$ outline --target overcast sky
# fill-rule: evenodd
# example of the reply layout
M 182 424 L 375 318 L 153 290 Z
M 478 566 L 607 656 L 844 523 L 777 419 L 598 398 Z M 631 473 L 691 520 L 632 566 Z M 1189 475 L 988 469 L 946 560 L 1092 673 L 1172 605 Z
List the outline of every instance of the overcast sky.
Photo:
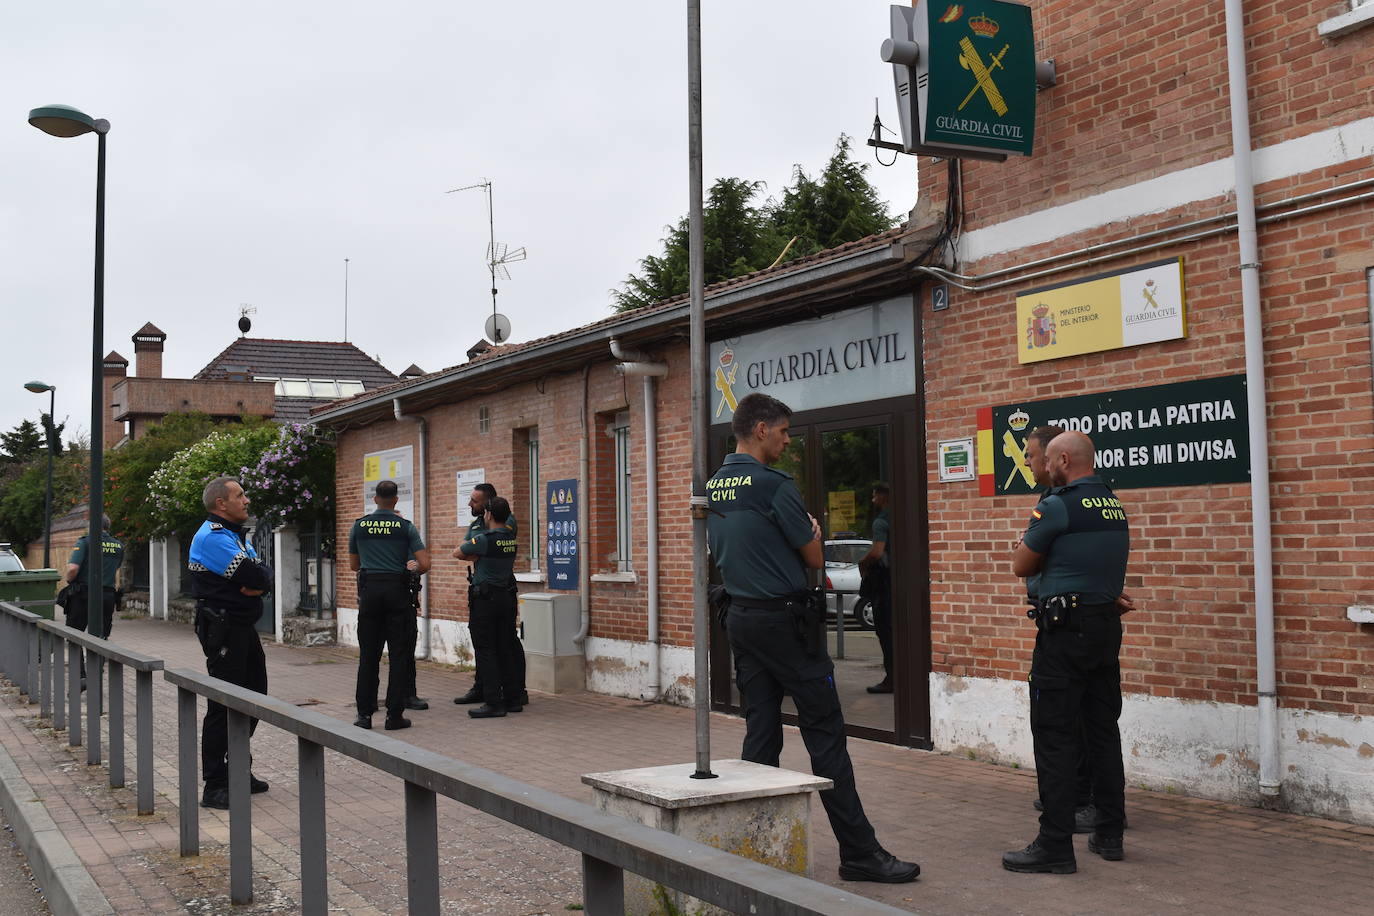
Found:
M 89 428 L 95 138 L 53 139 L 26 124 L 29 109 L 58 102 L 109 120 L 105 347 L 133 360 L 132 333 L 149 320 L 167 333 L 164 375 L 190 377 L 236 337 L 240 305 L 253 306 L 253 336 L 315 340 L 344 339 L 344 259 L 349 258 L 348 339 L 398 373 L 413 361 L 428 372 L 463 362 L 491 309 L 486 272 L 487 212 L 482 192 L 443 193 L 488 178 L 494 183 L 496 241 L 529 249 L 498 296 L 519 342 L 605 318 L 612 289 L 659 247 L 665 225 L 687 212 L 685 0 L 492 3 L 427 2 L 66 2 L 7 4 L 0 18 L 0 291 L 4 319 L 0 430 L 38 415 L 48 400 L 22 390 L 30 378 L 57 385 L 57 414 L 72 430 Z M 897 127 L 890 68 L 877 57 L 888 28 L 888 2 L 703 0 L 704 176 L 760 179 L 779 192 L 796 162 L 815 174 L 842 132 L 855 137 L 855 157 L 873 162 L 866 138 L 878 97 L 885 124 Z M 902 156 L 895 166 L 868 172 L 896 216 L 915 203 L 915 159 Z

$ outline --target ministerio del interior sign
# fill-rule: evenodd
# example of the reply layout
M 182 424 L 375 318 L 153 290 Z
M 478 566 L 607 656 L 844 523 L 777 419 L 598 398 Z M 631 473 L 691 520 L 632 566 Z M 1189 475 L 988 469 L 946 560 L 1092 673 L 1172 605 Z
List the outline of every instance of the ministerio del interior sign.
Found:
M 914 394 L 917 361 L 921 358 L 914 341 L 913 297 L 904 296 L 711 344 L 709 370 L 711 374 L 712 424 L 729 424 L 739 400 L 751 393 L 762 392 L 785 402 L 794 412 Z
M 1098 475 L 1113 489 L 1249 482 L 1250 474 L 1246 377 L 1242 374 L 1059 399 L 1017 403 L 979 409 L 977 460 L 981 496 L 1034 493 L 1035 479 L 1026 459 L 1027 442 L 1034 428 L 1051 425 L 1088 434 L 1096 447 Z

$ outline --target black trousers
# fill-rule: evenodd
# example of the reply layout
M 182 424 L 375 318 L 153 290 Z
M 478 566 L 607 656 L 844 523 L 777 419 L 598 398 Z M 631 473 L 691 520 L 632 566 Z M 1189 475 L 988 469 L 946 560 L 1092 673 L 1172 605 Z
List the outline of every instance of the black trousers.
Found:
M 833 679 L 833 663 L 824 649 L 808 657 L 789 610 L 767 610 L 731 605 L 726 618 L 726 627 L 733 655 L 737 682 L 743 700 L 747 725 L 742 754 L 743 760 L 778 767 L 783 741 L 781 706 L 784 694 L 792 697 L 797 710 L 801 734 L 811 759 L 813 774 L 833 780 L 834 788 L 819 793 L 839 845 L 842 860 L 858 859 L 880 847 L 857 793 L 840 704 Z
M 522 642 L 517 635 L 514 640 L 514 648 L 510 658 L 515 670 L 514 677 L 518 684 L 519 695 L 524 696 L 526 692 L 526 659 Z M 483 686 L 480 668 L 475 674 L 472 689 L 476 694 L 485 696 L 485 690 Z M 515 613 L 512 613 L 511 622 L 512 629 L 516 627 Z
M 358 634 L 360 653 L 355 699 L 359 715 L 370 715 L 377 710 L 380 662 L 383 646 L 387 649 L 389 657 L 388 676 L 385 707 L 389 715 L 400 715 L 407 698 L 413 695 L 414 648 L 417 634 L 413 604 L 407 584 L 400 576 L 396 581 L 378 579 L 374 576 L 369 578 L 361 593 L 359 601 Z
M 259 636 L 253 624 L 235 623 L 228 628 L 224 654 L 207 658 L 207 671 L 212 676 L 260 693 L 267 693 L 267 676 L 264 653 Z M 207 789 L 227 788 L 228 780 L 227 753 L 228 749 L 227 726 L 227 708 L 218 703 L 209 700 L 202 727 L 202 758 L 203 778 Z M 250 734 L 256 729 L 257 719 L 250 719 Z
M 405 661 L 405 698 L 418 697 L 416 668 L 414 650 L 418 643 L 419 638 L 420 618 L 412 612 L 413 624 L 411 638 L 411 645 L 412 649 Z M 412 601 L 412 611 L 414 610 Z
M 1030 717 L 1039 790 L 1044 809 L 1040 817 L 1040 840 L 1047 848 L 1061 853 L 1071 850 L 1080 761 L 1085 751 L 1092 778 L 1092 794 L 1097 810 L 1097 831 L 1104 837 L 1121 837 L 1124 828 L 1124 777 L 1118 721 L 1122 706 L 1119 660 L 1122 631 L 1119 615 L 1111 610 L 1078 614 L 1064 627 L 1038 632 L 1030 677 Z
M 891 682 L 893 674 L 893 652 L 892 607 L 890 586 L 885 583 L 878 587 L 872 601 L 875 631 L 882 652 L 885 681 Z
M 516 701 L 523 689 L 524 661 L 523 652 L 515 633 L 516 596 L 503 590 L 494 591 L 484 598 L 475 589 L 469 592 L 469 627 L 474 649 L 477 677 L 475 684 L 479 685 L 485 702 L 493 706 Z
M 65 615 L 66 625 L 85 632 L 88 628 L 88 621 L 87 592 L 83 589 L 76 593 L 76 602 L 69 602 Z M 104 587 L 102 591 L 103 621 L 104 627 L 100 634 L 102 638 L 109 639 L 116 602 L 115 587 Z

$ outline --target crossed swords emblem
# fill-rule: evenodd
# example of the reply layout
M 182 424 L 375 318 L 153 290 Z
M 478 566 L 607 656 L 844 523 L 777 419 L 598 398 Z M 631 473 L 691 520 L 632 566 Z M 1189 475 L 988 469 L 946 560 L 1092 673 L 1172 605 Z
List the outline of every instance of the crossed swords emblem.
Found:
M 959 62 L 962 68 L 972 71 L 976 81 L 974 86 L 959 105 L 957 110 L 963 110 L 981 88 L 991 106 L 998 116 L 1004 116 L 1009 108 L 991 76 L 993 69 L 1003 69 L 1001 61 L 1011 46 L 1007 44 L 985 64 L 967 35 L 959 41 L 960 49 Z
M 715 413 L 716 418 L 720 417 L 724 406 L 728 404 L 733 414 L 737 407 L 737 400 L 732 387 L 735 381 L 739 364 L 734 362 L 727 373 L 723 367 L 717 366 L 714 374 L 715 378 L 714 387 L 722 394 L 722 398 L 718 404 Z

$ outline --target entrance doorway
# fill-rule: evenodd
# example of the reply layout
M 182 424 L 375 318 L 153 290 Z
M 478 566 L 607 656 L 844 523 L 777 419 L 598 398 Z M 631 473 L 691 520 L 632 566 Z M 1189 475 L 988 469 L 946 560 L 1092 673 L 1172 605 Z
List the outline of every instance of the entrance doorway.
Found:
M 908 398 L 793 414 L 790 445 L 776 466 L 793 476 L 809 512 L 818 519 L 823 533 L 825 568 L 812 583 L 825 586 L 827 595 L 826 635 L 847 730 L 852 735 L 920 747 L 930 747 L 928 680 L 929 670 L 928 555 L 925 522 L 925 455 L 917 413 Z M 712 702 L 715 709 L 743 713 L 725 630 L 712 621 Z M 713 461 L 720 462 L 736 443 L 726 430 L 713 435 Z M 874 524 L 884 507 L 888 533 L 880 561 L 874 548 Z M 887 573 L 888 589 L 861 589 L 864 579 Z M 783 704 L 789 721 L 796 723 L 790 699 Z M 875 503 L 875 488 L 887 487 L 886 498 Z

